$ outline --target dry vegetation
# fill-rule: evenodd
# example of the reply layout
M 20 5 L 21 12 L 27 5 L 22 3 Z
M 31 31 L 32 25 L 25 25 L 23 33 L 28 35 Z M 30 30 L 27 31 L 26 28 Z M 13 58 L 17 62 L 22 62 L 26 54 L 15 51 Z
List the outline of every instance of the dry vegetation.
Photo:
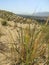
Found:
M 0 18 L 0 65 L 49 65 L 49 25 L 47 25 L 48 23 L 48 19 L 44 25 L 39 25 L 37 21 L 31 19 L 27 19 L 22 17 L 17 16 L 16 19 L 17 20 L 10 21 L 6 19 L 2 18 Z

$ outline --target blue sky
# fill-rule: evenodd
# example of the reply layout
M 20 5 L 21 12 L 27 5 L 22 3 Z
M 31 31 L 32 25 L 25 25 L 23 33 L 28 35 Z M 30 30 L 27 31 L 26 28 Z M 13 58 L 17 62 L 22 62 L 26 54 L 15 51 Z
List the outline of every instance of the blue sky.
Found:
M 49 12 L 49 0 L 0 0 L 0 9 L 2 10 L 6 10 L 11 11 L 17 14 L 17 13 L 22 14 L 31 14 L 35 12 Z

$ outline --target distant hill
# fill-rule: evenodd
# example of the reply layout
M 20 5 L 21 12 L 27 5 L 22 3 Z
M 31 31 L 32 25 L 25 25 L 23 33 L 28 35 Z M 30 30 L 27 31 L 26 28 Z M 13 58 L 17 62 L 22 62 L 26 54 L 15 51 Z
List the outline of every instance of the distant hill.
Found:
M 49 12 L 39 12 L 32 15 L 35 16 L 47 17 L 49 16 Z
M 39 14 L 37 13 L 32 15 L 21 15 L 21 14 L 16 14 L 21 17 L 21 16 L 27 18 L 35 19 L 35 20 L 38 19 L 38 20 L 47 20 L 47 18 L 48 16 L 45 15 L 46 16 L 42 15 L 41 13 Z M 40 14 L 41 14 L 41 15 Z

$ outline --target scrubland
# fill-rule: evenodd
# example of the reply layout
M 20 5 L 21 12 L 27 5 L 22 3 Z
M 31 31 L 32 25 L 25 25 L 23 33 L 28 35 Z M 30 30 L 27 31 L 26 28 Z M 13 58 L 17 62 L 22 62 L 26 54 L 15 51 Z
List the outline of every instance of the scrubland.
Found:
M 18 15 L 15 21 L 14 19 L 13 21 L 1 18 L 0 19 L 0 65 L 49 65 L 49 31 L 48 18 L 45 24 L 41 25 L 38 23 L 38 21 L 32 19 L 20 17 Z

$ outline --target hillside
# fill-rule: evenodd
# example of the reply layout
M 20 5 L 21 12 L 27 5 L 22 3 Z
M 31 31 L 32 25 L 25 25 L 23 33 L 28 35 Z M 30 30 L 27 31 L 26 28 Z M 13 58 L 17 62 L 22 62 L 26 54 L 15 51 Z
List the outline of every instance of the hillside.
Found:
M 42 25 L 38 23 L 39 22 L 35 20 L 30 18 L 26 18 L 22 16 L 19 16 L 10 12 L 4 11 L 0 11 L 0 14 L 3 14 L 1 15 L 0 16 L 0 65 L 48 65 L 49 60 L 48 56 L 49 58 L 48 53 L 49 48 L 48 50 L 49 44 L 49 26 L 48 24 L 47 26 L 48 22 L 47 20 L 46 23 Z
M 44 23 L 43 22 L 45 23 L 46 19 L 47 21 L 48 15 L 47 16 L 48 12 L 44 13 L 43 12 L 41 13 L 36 13 L 32 15 L 22 15 L 13 13 L 8 11 L 2 10 L 0 10 L 0 18 L 1 18 L 8 21 L 21 22 L 21 23 L 24 22 L 22 23 L 28 22 L 27 19 L 30 19 L 30 22 L 33 22 L 35 20 L 40 23 Z M 44 15 L 45 13 L 45 17 Z
M 0 18 L 2 18 L 6 20 L 12 20 L 16 19 L 17 16 L 15 16 L 17 15 L 13 13 L 8 11 L 2 10 L 0 10 Z

